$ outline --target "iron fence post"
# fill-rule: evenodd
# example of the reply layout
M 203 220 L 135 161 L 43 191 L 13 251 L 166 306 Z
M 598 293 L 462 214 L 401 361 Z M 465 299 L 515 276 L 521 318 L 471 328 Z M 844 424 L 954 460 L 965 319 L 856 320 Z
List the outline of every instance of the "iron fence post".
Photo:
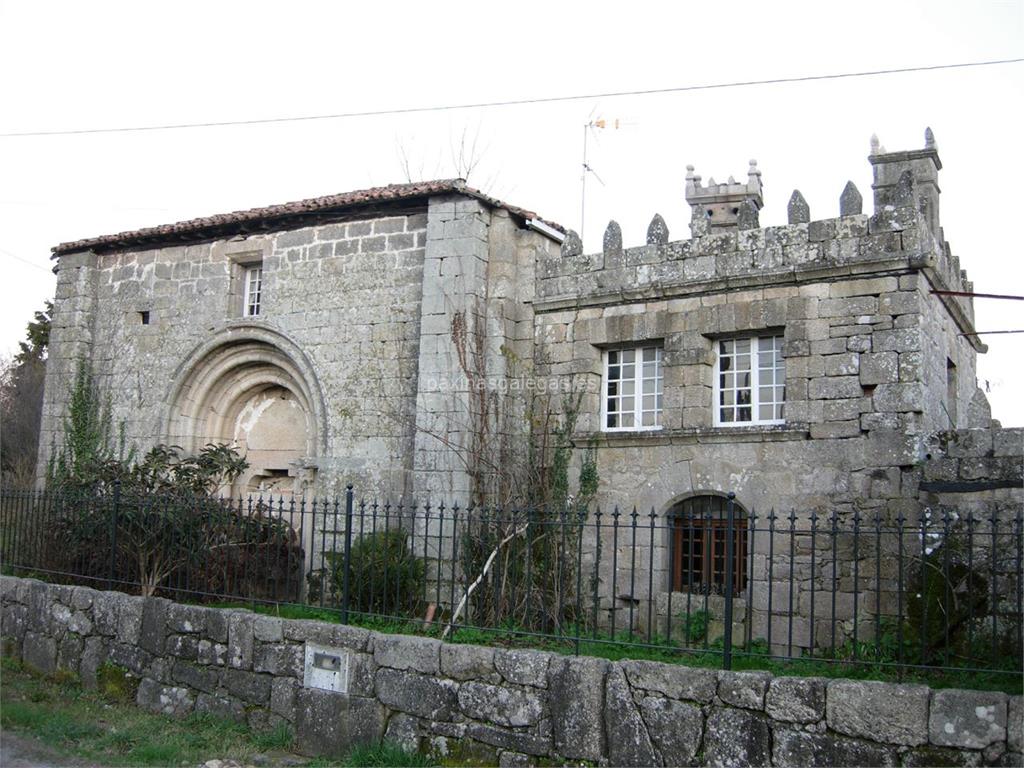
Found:
M 724 630 L 723 640 L 724 645 L 722 665 L 724 670 L 730 670 L 732 661 L 732 634 L 733 612 L 733 575 L 735 554 L 734 547 L 735 512 L 734 505 L 735 493 L 730 491 L 727 495 L 725 585 Z
M 349 620 L 350 590 L 350 564 L 353 514 L 353 484 L 348 484 L 346 490 L 346 515 L 343 562 L 343 587 L 341 620 L 343 624 L 348 624 Z
M 108 581 L 107 590 L 113 589 L 114 578 L 116 570 L 117 531 L 121 491 L 121 479 L 114 479 L 113 488 L 112 508 L 110 522 L 110 552 L 108 574 Z

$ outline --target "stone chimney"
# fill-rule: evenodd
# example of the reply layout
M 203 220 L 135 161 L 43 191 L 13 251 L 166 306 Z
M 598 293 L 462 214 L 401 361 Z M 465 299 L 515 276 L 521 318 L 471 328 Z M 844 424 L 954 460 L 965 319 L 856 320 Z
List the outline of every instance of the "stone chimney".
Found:
M 939 232 L 939 205 L 940 189 L 938 185 L 938 172 L 942 167 L 933 133 L 929 127 L 925 132 L 925 144 L 924 149 L 893 152 L 888 152 L 879 143 L 877 136 L 872 136 L 869 160 L 873 167 L 873 184 L 875 212 L 881 211 L 885 206 L 898 204 L 897 186 L 901 175 L 910 170 L 917 199 L 915 203 L 935 234 Z
M 693 165 L 687 165 L 685 197 L 692 209 L 691 229 L 694 236 L 718 230 L 738 227 L 738 220 L 742 203 L 749 200 L 757 212 L 763 207 L 761 175 L 756 160 L 750 160 L 747 183 L 743 184 L 737 182 L 731 176 L 726 183 L 720 184 L 710 177 L 706 186 L 702 185 L 700 175 L 695 174 Z

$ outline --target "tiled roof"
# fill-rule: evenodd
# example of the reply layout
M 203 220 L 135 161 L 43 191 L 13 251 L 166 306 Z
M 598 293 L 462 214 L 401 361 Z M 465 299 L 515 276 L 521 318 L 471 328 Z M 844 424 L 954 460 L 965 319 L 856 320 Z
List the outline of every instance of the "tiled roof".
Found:
M 501 208 L 523 220 L 538 220 L 559 232 L 565 231 L 559 224 L 541 219 L 533 212 L 502 202 L 466 185 L 463 179 L 450 179 L 391 185 L 308 199 L 276 205 L 198 218 L 180 222 L 62 243 L 52 248 L 54 256 L 78 251 L 96 249 L 112 249 L 135 246 L 155 246 L 229 235 L 233 229 L 239 232 L 248 231 L 245 226 L 260 223 L 268 230 L 273 230 L 276 223 L 283 228 L 294 228 L 296 224 L 284 225 L 291 218 L 302 214 L 332 213 L 374 204 L 424 198 L 437 194 L 459 193 L 479 200 L 492 207 Z

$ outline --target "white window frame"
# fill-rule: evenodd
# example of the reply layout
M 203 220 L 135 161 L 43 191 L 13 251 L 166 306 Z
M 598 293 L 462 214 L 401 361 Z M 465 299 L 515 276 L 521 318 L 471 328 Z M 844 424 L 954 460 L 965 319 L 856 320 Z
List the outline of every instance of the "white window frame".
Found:
M 244 265 L 243 279 L 244 283 L 243 298 L 243 317 L 255 317 L 261 315 L 262 289 L 263 278 L 262 271 L 262 263 Z M 255 291 L 252 289 L 255 282 Z
M 780 332 L 749 336 L 739 336 L 716 338 L 714 342 L 715 359 L 714 366 L 713 409 L 713 424 L 717 427 L 734 427 L 776 425 L 785 423 L 785 360 L 772 368 L 776 375 L 781 375 L 782 399 L 779 403 L 782 407 L 783 418 L 763 419 L 759 418 L 760 405 L 761 367 L 758 363 L 758 358 L 761 351 L 761 342 L 773 340 L 773 351 L 780 351 L 784 335 Z M 722 421 L 721 416 L 722 403 L 721 370 L 721 342 L 739 341 L 749 339 L 751 343 L 750 389 L 751 393 L 751 421 Z M 776 380 L 771 386 L 776 387 L 780 386 Z
M 605 349 L 602 353 L 602 374 L 600 423 L 602 432 L 618 432 L 657 431 L 663 429 L 664 406 L 654 409 L 656 425 L 642 425 L 643 412 L 653 412 L 643 410 L 643 351 L 653 349 L 658 350 L 655 362 L 656 375 L 652 378 L 656 382 L 654 395 L 657 403 L 657 396 L 664 398 L 664 345 L 660 342 Z M 607 427 L 608 415 L 609 353 L 621 353 L 630 351 L 635 352 L 633 383 L 634 383 L 633 426 Z

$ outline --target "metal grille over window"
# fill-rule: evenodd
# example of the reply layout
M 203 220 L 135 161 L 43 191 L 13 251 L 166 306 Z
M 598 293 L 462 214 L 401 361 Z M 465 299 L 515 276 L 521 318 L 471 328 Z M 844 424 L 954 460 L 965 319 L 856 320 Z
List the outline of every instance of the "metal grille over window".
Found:
M 262 286 L 262 266 L 253 266 L 246 269 L 245 278 L 244 316 L 255 316 L 260 314 Z
M 606 354 L 604 405 L 605 409 L 604 427 L 606 431 L 622 430 L 647 430 L 660 428 L 663 396 L 662 346 L 647 346 L 631 349 L 609 350 Z
M 745 513 L 737 504 L 734 508 L 734 521 L 731 531 L 728 526 L 726 499 L 718 496 L 699 496 L 681 502 L 672 512 L 672 591 L 708 594 L 723 594 L 726 582 L 726 556 L 727 536 L 733 537 L 733 596 L 741 595 L 747 587 L 747 519 Z
M 716 425 L 753 424 L 776 424 L 784 422 L 785 378 L 784 361 L 782 355 L 782 335 L 722 340 L 718 342 L 718 354 L 716 364 Z

